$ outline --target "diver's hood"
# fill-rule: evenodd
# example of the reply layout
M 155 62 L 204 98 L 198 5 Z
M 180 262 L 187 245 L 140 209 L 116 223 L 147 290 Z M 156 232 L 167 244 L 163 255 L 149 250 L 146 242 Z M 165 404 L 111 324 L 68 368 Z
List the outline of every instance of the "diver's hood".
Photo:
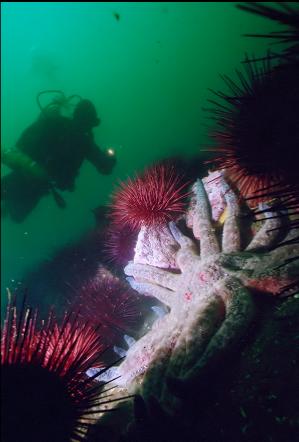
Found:
M 100 124 L 100 120 L 97 115 L 97 113 L 95 107 L 91 101 L 86 99 L 84 99 L 79 102 L 74 111 L 74 112 L 73 116 L 75 121 L 82 125 L 87 126 L 94 127 L 99 125 Z

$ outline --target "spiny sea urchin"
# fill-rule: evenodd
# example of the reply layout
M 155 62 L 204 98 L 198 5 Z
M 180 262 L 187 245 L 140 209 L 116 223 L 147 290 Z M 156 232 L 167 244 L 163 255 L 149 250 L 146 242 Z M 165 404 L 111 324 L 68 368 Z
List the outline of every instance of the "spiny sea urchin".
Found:
M 23 440 L 34 442 L 59 442 L 82 441 L 88 428 L 92 423 L 92 415 L 104 411 L 109 400 L 101 399 L 99 395 L 99 388 L 92 378 L 88 378 L 85 374 L 88 369 L 94 365 L 101 366 L 102 342 L 97 331 L 86 323 L 80 322 L 75 314 L 67 314 L 59 326 L 51 312 L 46 321 L 39 321 L 37 311 L 27 308 L 24 301 L 19 312 L 16 306 L 16 299 L 8 302 L 1 341 L 1 356 L 2 414 L 1 437 L 2 442 L 15 442 Z
M 49 305 L 55 305 L 56 309 L 56 314 L 59 318 L 67 307 L 66 302 L 82 285 L 85 282 L 93 278 L 102 259 L 103 237 L 102 232 L 98 229 L 93 229 L 74 242 L 65 245 L 57 250 L 46 259 L 42 261 L 31 270 L 25 274 L 22 280 L 22 284 L 12 290 L 22 295 L 25 286 L 28 292 L 28 302 L 33 307 L 38 306 L 39 314 L 43 317 L 47 315 Z M 43 296 L 39 295 L 43 292 Z
M 299 7 L 298 2 L 276 2 L 274 6 L 268 3 L 264 4 L 261 2 L 245 2 L 236 6 L 241 10 L 259 15 L 277 22 L 286 28 L 282 30 L 265 34 L 246 34 L 247 36 L 268 38 L 277 42 L 285 45 L 283 52 L 276 55 L 280 58 L 283 57 L 286 61 L 294 60 L 294 56 L 298 61 L 299 53 Z
M 120 184 L 120 188 L 114 195 L 112 203 L 112 219 L 114 223 L 120 226 L 127 225 L 134 229 L 138 229 L 143 226 L 155 226 L 167 223 L 167 222 L 176 218 L 183 213 L 185 199 L 189 193 L 186 190 L 187 183 L 183 179 L 176 171 L 174 167 L 165 163 L 153 166 L 143 172 L 144 173 L 131 180 L 130 177 L 127 181 Z
M 136 243 L 137 237 L 137 232 L 126 225 L 122 227 L 118 225 L 112 223 L 107 230 L 104 241 L 104 247 L 105 257 L 107 257 L 107 261 L 116 267 L 120 267 L 122 272 L 125 265 L 126 265 L 128 261 L 133 259 L 134 255 L 134 248 Z
M 241 193 L 245 198 L 252 197 L 261 197 L 265 194 L 266 198 L 281 195 L 287 196 L 290 185 L 295 195 L 298 184 L 298 161 L 297 163 L 299 140 L 298 122 L 299 108 L 299 65 L 270 67 L 267 59 L 261 67 L 247 59 L 245 64 L 247 75 L 237 71 L 239 79 L 238 83 L 225 76 L 223 78 L 229 89 L 229 93 L 215 92 L 221 101 L 210 100 L 215 106 L 212 118 L 216 120 L 217 126 L 213 136 L 217 144 L 213 150 L 220 154 L 213 162 L 220 168 L 226 168 L 232 181 L 236 183 Z
M 96 277 L 82 287 L 72 302 L 72 309 L 79 310 L 79 314 L 83 321 L 86 321 L 99 329 L 103 342 L 107 345 L 115 344 L 115 340 L 124 334 L 129 333 L 136 322 L 138 318 L 138 297 L 132 289 L 128 287 L 108 270 L 100 265 Z

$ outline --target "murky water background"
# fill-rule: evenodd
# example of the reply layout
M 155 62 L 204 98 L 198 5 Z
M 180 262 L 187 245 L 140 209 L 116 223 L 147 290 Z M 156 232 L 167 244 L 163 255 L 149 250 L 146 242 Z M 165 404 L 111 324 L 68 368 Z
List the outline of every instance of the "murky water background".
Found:
M 258 55 L 264 53 L 267 42 L 243 37 L 244 33 L 272 29 L 266 20 L 237 10 L 234 3 L 153 2 L 71 3 L 13 3 L 3 2 L 2 7 L 2 132 L 1 148 L 11 148 L 24 129 L 38 117 L 39 111 L 36 102 L 37 92 L 47 89 L 61 89 L 66 95 L 77 94 L 94 101 L 103 124 L 95 130 L 96 141 L 102 147 L 112 147 L 116 150 L 118 162 L 111 176 L 101 176 L 87 161 L 83 166 L 74 193 L 63 193 L 68 205 L 65 210 L 59 209 L 51 196 L 46 197 L 22 224 L 16 224 L 7 219 L 2 221 L 2 276 L 1 289 L 17 287 L 23 275 L 64 245 L 76 240 L 81 234 L 94 226 L 94 219 L 91 209 L 107 202 L 112 189 L 118 182 L 156 160 L 176 154 L 185 155 L 198 154 L 207 142 L 206 115 L 202 109 L 211 95 L 207 88 L 224 89 L 219 74 L 233 75 L 235 67 L 239 68 L 245 52 Z M 6 174 L 9 170 L 2 166 L 2 173 Z

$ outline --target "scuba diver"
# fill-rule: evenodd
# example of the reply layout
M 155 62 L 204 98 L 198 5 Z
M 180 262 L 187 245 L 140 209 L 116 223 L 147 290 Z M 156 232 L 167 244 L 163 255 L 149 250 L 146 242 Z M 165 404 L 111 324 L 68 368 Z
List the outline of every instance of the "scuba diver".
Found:
M 1 162 L 13 170 L 1 179 L 1 195 L 2 215 L 8 215 L 16 222 L 22 222 L 36 206 L 42 197 L 51 193 L 60 209 L 67 205 L 58 191 L 73 191 L 75 187 L 75 180 L 82 164 L 85 159 L 92 163 L 100 173 L 106 175 L 111 173 L 116 163 L 113 149 L 101 150 L 95 143 L 92 129 L 100 124 L 95 107 L 90 100 L 82 99 L 76 95 L 67 98 L 61 91 L 44 91 L 37 95 L 37 101 L 41 111 L 39 118 L 22 133 L 15 148 L 1 153 Z M 40 102 L 41 95 L 55 92 L 54 98 L 47 106 L 43 107 Z

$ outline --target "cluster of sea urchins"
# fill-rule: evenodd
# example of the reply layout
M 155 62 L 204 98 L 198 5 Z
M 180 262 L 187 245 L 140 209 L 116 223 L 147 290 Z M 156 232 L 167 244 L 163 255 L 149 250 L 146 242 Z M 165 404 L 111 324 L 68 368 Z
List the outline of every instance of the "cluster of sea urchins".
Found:
M 3 328 L 1 342 L 1 392 L 2 398 L 1 441 L 6 442 L 15 442 L 24 440 L 32 442 L 59 442 L 82 441 L 95 416 L 109 408 L 109 399 L 100 396 L 99 385 L 93 378 L 88 378 L 85 373 L 91 366 L 101 366 L 101 356 L 103 352 L 103 347 L 101 339 L 97 331 L 87 323 L 79 321 L 76 314 L 67 314 L 59 325 L 51 312 L 45 321 L 40 321 L 37 312 L 25 306 L 25 300 L 21 308 L 17 309 L 15 299 L 9 302 Z

